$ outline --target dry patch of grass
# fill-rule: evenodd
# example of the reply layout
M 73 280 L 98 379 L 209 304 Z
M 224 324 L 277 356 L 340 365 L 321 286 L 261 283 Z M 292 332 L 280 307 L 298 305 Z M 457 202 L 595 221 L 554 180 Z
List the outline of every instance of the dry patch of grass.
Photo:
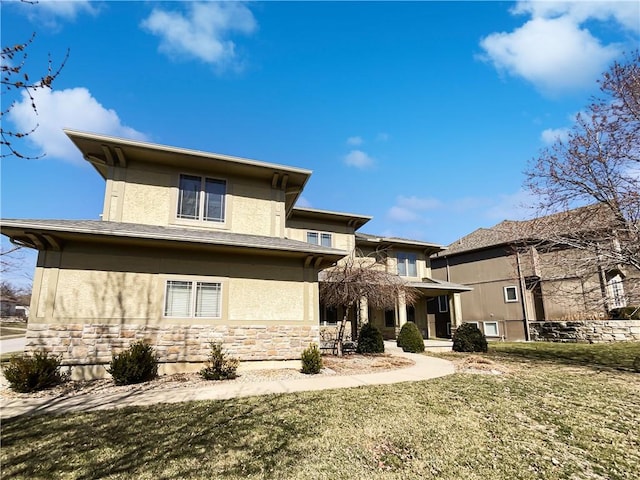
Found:
M 330 369 L 339 374 L 347 375 L 350 374 L 357 374 L 372 373 L 408 367 L 416 363 L 407 358 L 387 355 L 359 355 L 349 355 L 341 357 L 333 356 L 322 356 L 323 366 Z

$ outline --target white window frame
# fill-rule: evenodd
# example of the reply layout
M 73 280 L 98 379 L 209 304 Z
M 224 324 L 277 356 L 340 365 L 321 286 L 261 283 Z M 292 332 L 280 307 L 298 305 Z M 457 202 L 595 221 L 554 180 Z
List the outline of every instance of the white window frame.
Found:
M 306 243 L 331 248 L 333 247 L 333 235 L 331 232 L 327 232 L 308 230 L 306 233 L 307 238 L 306 239 Z M 317 237 L 315 242 L 310 241 L 309 236 L 314 235 Z M 328 239 L 330 245 L 323 245 L 323 239 Z
M 465 321 L 464 323 L 472 324 L 476 326 L 478 329 L 479 331 L 480 329 L 480 322 L 476 321 Z
M 517 286 L 504 286 L 503 289 L 504 295 L 504 299 L 505 303 L 517 303 L 519 300 L 518 294 L 518 290 Z M 508 294 L 508 292 L 511 288 L 515 294 L 515 299 L 509 299 Z
M 418 259 L 416 253 L 406 252 L 398 252 L 396 255 L 397 271 L 397 275 L 405 277 L 418 277 Z M 415 271 L 415 275 L 411 275 L 410 268 L 411 265 L 413 265 Z M 401 273 L 400 265 L 404 265 L 404 273 Z
M 225 179 L 187 173 L 181 173 L 178 178 L 177 197 L 175 212 L 176 218 L 181 221 L 204 222 L 211 222 L 217 224 L 224 224 L 226 220 L 227 197 L 228 187 L 228 183 Z M 181 197 L 182 193 L 181 186 L 182 177 L 191 177 L 200 179 L 200 188 L 198 194 L 198 209 L 195 218 L 187 216 L 181 216 L 180 210 L 181 204 Z M 224 192 L 221 203 L 221 218 L 205 218 L 206 182 L 208 180 L 224 184 Z
M 438 312 L 441 313 L 448 313 L 449 311 L 449 297 L 446 295 L 441 295 L 437 297 L 438 308 Z M 444 307 L 445 308 L 441 308 L 443 307 L 441 301 L 443 299 L 445 300 Z
M 622 275 L 618 273 L 619 274 L 614 275 L 607 279 L 606 284 L 607 299 L 609 304 L 609 309 L 622 308 L 627 306 L 626 296 L 625 296 L 623 280 Z
M 499 325 L 497 321 L 486 321 L 488 322 L 483 322 L 483 331 L 485 335 L 485 336 L 492 337 L 498 337 L 500 336 L 499 329 Z M 487 325 L 491 325 L 491 324 L 495 325 L 495 334 L 496 335 L 487 333 Z
M 223 289 L 223 284 L 220 280 L 197 279 L 169 278 L 164 281 L 163 318 L 187 318 L 210 319 L 219 319 L 222 317 Z M 191 287 L 190 294 L 188 316 L 176 315 L 167 315 L 167 304 L 169 289 L 169 284 L 173 282 L 189 283 Z M 217 285 L 219 294 L 217 309 L 218 311 L 212 316 L 196 315 L 197 291 L 199 285 Z

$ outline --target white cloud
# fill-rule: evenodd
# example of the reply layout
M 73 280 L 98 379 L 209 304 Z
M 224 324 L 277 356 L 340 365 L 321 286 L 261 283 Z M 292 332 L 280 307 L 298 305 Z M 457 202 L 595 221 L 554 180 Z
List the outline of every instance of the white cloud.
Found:
M 602 21 L 612 20 L 626 29 L 633 31 L 640 31 L 640 23 L 638 19 L 640 8 L 635 1 L 578 1 L 574 0 L 568 1 L 535 1 L 527 0 L 518 2 L 512 10 L 513 14 L 529 14 L 533 17 L 553 18 L 560 16 L 567 16 L 579 24 L 591 19 Z
M 346 165 L 351 166 L 358 168 L 363 169 L 371 167 L 374 163 L 374 159 L 364 152 L 360 150 L 352 150 L 344 157 L 344 161 Z
M 557 129 L 545 129 L 541 134 L 541 139 L 543 143 L 547 145 L 551 145 L 555 143 L 555 142 L 559 140 L 564 142 L 568 139 L 569 131 L 571 131 L 567 128 L 559 128 Z
M 443 206 L 442 202 L 434 198 L 411 196 L 398 196 L 396 199 L 396 204 L 389 209 L 386 216 L 389 220 L 402 223 L 415 222 L 422 222 L 426 221 L 421 215 L 423 212 L 440 208 Z
M 621 53 L 620 45 L 603 45 L 586 29 L 582 29 L 569 17 L 550 18 L 534 18 L 521 27 L 510 33 L 493 33 L 482 40 L 481 45 L 490 61 L 498 70 L 522 77 L 544 92 L 553 94 L 592 86 L 594 81 L 614 58 Z
M 535 205 L 535 198 L 531 192 L 521 189 L 512 194 L 501 194 L 494 205 L 485 212 L 485 217 L 494 220 L 522 220 L 532 218 L 535 213 L 533 206 Z
M 33 111 L 29 97 L 23 92 L 21 100 L 15 104 L 8 114 L 9 120 L 16 126 L 19 131 L 30 131 L 36 124 L 40 125 L 33 133 L 26 137 L 26 141 L 40 152 L 46 154 L 48 158 L 55 158 L 74 163 L 85 163 L 79 152 L 65 135 L 62 129 L 69 128 L 141 140 L 146 139 L 145 135 L 123 124 L 115 111 L 104 107 L 96 100 L 86 88 L 77 88 L 54 91 L 42 89 L 32 93 L 38 110 L 37 117 Z
M 296 204 L 294 205 L 297 207 L 306 208 L 310 208 L 312 205 L 310 201 L 306 198 L 302 196 L 300 196 L 297 200 Z
M 233 32 L 247 35 L 253 33 L 258 26 L 252 13 L 244 4 L 237 2 L 193 2 L 186 5 L 186 12 L 171 11 L 154 8 L 151 14 L 141 24 L 142 28 L 160 38 L 159 50 L 173 58 L 188 57 L 194 58 L 213 65 L 224 66 L 237 62 L 237 56 L 234 42 L 227 38 Z
M 621 32 L 621 42 L 627 32 L 640 32 L 640 5 L 636 2 L 556 1 L 528 1 L 519 1 L 510 12 L 515 15 L 522 14 L 532 17 L 525 23 L 511 32 L 495 32 L 482 39 L 480 44 L 484 52 L 483 59 L 492 63 L 499 71 L 523 78 L 545 93 L 556 94 L 572 90 L 592 87 L 596 79 L 625 48 L 632 49 L 634 45 L 625 46 L 621 43 L 605 44 L 584 26 L 587 21 L 607 22 L 608 30 Z
M 31 3 L 20 3 L 19 6 L 24 14 L 32 21 L 41 23 L 47 28 L 55 31 L 61 28 L 60 21 L 75 21 L 80 14 L 88 14 L 94 16 L 98 14 L 100 9 L 95 3 L 88 0 L 75 0 L 71 1 L 53 0 L 38 0 L 37 2 Z
M 346 145 L 354 146 L 358 146 L 363 144 L 364 142 L 361 136 L 354 136 L 353 137 L 349 137 L 346 142 L 348 144 Z

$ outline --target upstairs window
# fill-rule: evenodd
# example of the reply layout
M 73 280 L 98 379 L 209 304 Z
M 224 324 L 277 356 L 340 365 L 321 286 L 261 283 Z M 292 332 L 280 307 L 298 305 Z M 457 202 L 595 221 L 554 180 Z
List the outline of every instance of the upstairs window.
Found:
M 623 280 L 621 274 L 616 274 L 607 279 L 607 290 L 606 288 L 608 302 L 609 304 L 609 309 L 620 308 L 625 307 L 627 304 L 624 292 Z
M 325 247 L 332 247 L 332 234 L 319 232 L 307 231 L 307 243 L 318 245 Z
M 191 175 L 180 175 L 179 195 L 178 200 L 177 217 L 183 219 L 200 220 L 218 222 L 224 222 L 225 218 L 225 205 L 226 181 Z
M 413 277 L 417 277 L 417 255 L 413 253 L 403 253 L 401 252 L 397 254 L 397 267 L 398 275 L 403 276 Z
M 517 287 L 515 286 L 508 286 L 504 287 L 504 299 L 506 303 L 509 303 L 518 302 Z

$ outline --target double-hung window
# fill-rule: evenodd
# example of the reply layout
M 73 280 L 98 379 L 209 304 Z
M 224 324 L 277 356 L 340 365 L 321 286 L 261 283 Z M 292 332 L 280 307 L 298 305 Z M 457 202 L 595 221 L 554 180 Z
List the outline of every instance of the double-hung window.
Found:
M 180 175 L 179 193 L 178 198 L 177 217 L 183 219 L 200 220 L 218 222 L 224 222 L 225 218 L 225 204 L 226 182 L 222 180 L 190 175 Z
M 219 318 L 221 315 L 222 287 L 221 283 L 213 282 L 187 281 L 180 281 L 170 280 L 166 282 L 164 316 L 169 317 L 189 318 L 192 317 Z
M 331 233 L 324 233 L 320 232 L 308 231 L 307 234 L 307 243 L 318 245 L 326 247 L 332 247 L 332 237 Z
M 397 255 L 397 267 L 398 275 L 403 276 L 413 277 L 417 277 L 417 255 L 414 253 L 407 253 L 399 252 Z

